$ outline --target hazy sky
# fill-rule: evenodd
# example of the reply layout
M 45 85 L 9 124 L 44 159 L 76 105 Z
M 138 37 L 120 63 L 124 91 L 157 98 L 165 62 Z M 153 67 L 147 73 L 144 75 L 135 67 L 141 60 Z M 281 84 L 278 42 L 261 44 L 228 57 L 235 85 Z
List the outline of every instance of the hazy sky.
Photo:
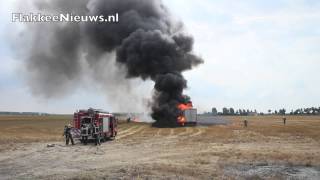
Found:
M 195 53 L 199 55 L 205 60 L 204 64 L 193 70 L 185 73 L 189 83 L 187 93 L 191 95 L 194 105 L 201 111 L 208 111 L 213 107 L 221 108 L 226 107 L 257 109 L 259 111 L 283 107 L 289 110 L 300 107 L 320 106 L 320 83 L 318 79 L 320 74 L 320 1 L 316 0 L 235 0 L 231 1 L 209 0 L 190 1 L 180 0 L 163 0 L 175 16 L 183 21 L 186 27 L 186 31 L 194 36 L 195 42 Z M 53 99 L 42 99 L 38 97 L 33 97 L 27 85 L 21 72 L 22 60 L 15 56 L 14 49 L 10 47 L 11 41 L 19 41 L 19 37 L 13 37 L 12 30 L 19 28 L 17 24 L 11 23 L 11 15 L 14 5 L 14 1 L 0 1 L 0 52 L 1 56 L 0 73 L 0 111 L 36 111 L 66 113 L 71 113 L 77 108 L 96 107 L 112 111 L 121 111 L 118 109 L 114 109 L 111 104 L 102 93 L 91 89 L 75 89 L 74 93 L 65 97 Z M 151 88 L 149 84 L 146 88 Z

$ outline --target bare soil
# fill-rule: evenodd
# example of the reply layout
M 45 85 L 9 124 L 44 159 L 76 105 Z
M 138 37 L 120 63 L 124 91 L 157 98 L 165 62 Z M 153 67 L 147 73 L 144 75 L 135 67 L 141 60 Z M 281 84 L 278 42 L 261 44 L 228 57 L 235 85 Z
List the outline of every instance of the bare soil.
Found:
M 85 146 L 78 143 L 73 146 L 66 146 L 63 141 L 62 133 L 63 125 L 69 122 L 73 117 L 62 116 L 40 118 L 26 117 L 7 117 L 0 117 L 0 128 L 1 132 L 0 141 L 0 179 L 320 179 L 320 116 L 287 116 L 287 124 L 283 125 L 281 118 L 276 116 L 247 117 L 249 124 L 248 128 L 243 127 L 243 117 L 220 117 L 220 120 L 226 119 L 231 123 L 224 125 L 205 125 L 194 127 L 172 128 L 154 128 L 144 123 L 119 123 L 119 133 L 116 140 L 106 142 L 99 146 L 91 144 Z M 53 147 L 46 146 L 53 143 Z

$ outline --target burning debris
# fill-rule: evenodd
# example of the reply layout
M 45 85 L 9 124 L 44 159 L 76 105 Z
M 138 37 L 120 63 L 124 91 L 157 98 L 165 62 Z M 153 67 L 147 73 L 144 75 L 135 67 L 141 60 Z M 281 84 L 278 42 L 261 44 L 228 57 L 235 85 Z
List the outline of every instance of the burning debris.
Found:
M 155 121 L 154 126 L 177 126 L 177 120 L 181 113 L 180 105 L 184 104 L 185 98 L 183 91 L 187 86 L 187 82 L 181 72 L 189 70 L 203 62 L 203 60 L 192 53 L 193 45 L 193 38 L 183 32 L 183 23 L 172 20 L 171 16 L 167 9 L 160 0 L 128 0 L 124 1 L 114 0 L 93 0 L 71 1 L 60 0 L 56 1 L 35 2 L 39 11 L 64 13 L 67 12 L 84 13 L 87 15 L 105 15 L 118 13 L 119 17 L 119 23 L 96 23 L 62 24 L 56 23 L 47 25 L 33 26 L 28 30 L 35 31 L 31 49 L 27 59 L 27 67 L 31 69 L 31 86 L 42 93 L 51 96 L 53 92 L 64 90 L 65 85 L 70 85 L 74 80 L 78 79 L 81 72 L 81 59 L 84 58 L 86 62 L 94 67 L 105 54 L 115 53 L 116 64 L 126 70 L 126 78 L 140 78 L 143 80 L 151 80 L 155 83 L 154 87 L 155 91 L 151 105 L 151 116 Z M 111 61 L 110 55 L 108 58 L 102 60 Z M 57 82 L 61 85 L 56 86 Z

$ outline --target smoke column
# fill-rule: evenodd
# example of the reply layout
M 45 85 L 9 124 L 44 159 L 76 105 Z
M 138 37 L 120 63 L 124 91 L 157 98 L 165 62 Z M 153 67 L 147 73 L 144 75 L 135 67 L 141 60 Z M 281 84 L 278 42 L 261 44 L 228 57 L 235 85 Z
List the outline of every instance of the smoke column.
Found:
M 72 87 L 77 80 L 81 79 L 84 73 L 83 63 L 87 64 L 87 68 L 92 70 L 94 76 L 100 77 L 99 72 L 93 70 L 101 65 L 101 61 L 108 62 L 115 60 L 114 67 L 105 67 L 105 69 L 118 68 L 113 73 L 112 77 L 117 78 L 117 74 L 124 74 L 126 79 L 137 78 L 144 80 L 152 80 L 154 84 L 154 94 L 151 104 L 152 116 L 156 126 L 175 126 L 179 111 L 177 105 L 183 101 L 183 91 L 187 86 L 187 80 L 182 76 L 183 71 L 189 70 L 204 61 L 192 53 L 193 43 L 193 38 L 183 32 L 183 26 L 181 22 L 174 21 L 167 9 L 160 0 L 90 0 L 72 1 L 61 0 L 57 1 L 34 1 L 35 6 L 38 11 L 49 13 L 72 13 L 80 15 L 109 15 L 113 13 L 119 13 L 119 23 L 95 23 L 89 22 L 77 23 L 54 23 L 28 26 L 28 31 L 32 31 L 31 46 L 26 57 L 30 87 L 37 93 L 50 97 L 63 94 L 67 91 L 72 91 Z M 110 83 L 106 91 L 110 90 L 114 91 L 117 83 Z

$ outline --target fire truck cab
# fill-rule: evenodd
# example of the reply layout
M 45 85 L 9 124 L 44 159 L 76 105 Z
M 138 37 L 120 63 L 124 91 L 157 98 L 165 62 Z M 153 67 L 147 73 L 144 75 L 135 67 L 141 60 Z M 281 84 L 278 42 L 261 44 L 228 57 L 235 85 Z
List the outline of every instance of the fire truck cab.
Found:
M 79 138 L 81 142 L 86 144 L 88 140 L 89 141 L 95 139 L 99 136 L 101 140 L 112 140 L 116 137 L 117 133 L 117 121 L 113 114 L 96 109 L 90 108 L 87 110 L 80 110 L 74 113 L 73 126 L 77 133 L 76 138 Z

